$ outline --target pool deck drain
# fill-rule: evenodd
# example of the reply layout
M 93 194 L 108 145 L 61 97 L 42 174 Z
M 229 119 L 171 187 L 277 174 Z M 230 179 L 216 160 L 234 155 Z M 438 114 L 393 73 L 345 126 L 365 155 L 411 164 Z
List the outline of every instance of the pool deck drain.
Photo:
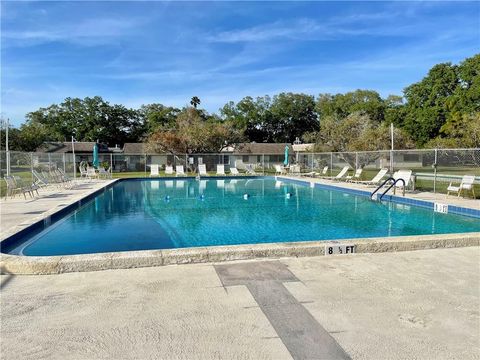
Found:
M 278 261 L 271 261 L 267 262 L 229 264 L 223 265 L 214 265 L 215 269 L 224 287 L 230 286 L 245 285 L 294 359 L 351 359 L 348 355 L 332 336 L 328 333 L 310 313 L 284 286 L 282 282 L 299 282 L 300 280 L 288 269 L 286 265 Z

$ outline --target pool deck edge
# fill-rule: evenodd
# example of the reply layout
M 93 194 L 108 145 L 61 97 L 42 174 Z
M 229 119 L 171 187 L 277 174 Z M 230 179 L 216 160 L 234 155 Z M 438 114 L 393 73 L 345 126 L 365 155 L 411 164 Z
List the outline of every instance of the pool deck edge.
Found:
M 85 272 L 105 270 L 201 263 L 213 263 L 240 260 L 267 259 L 276 259 L 290 257 L 324 256 L 326 246 L 337 245 L 354 245 L 356 253 L 374 253 L 408 251 L 441 248 L 464 247 L 480 246 L 480 232 L 468 233 L 413 236 L 402 236 L 386 238 L 374 238 L 316 241 L 220 246 L 158 250 L 152 250 L 75 255 L 34 257 L 5 254 L 0 254 L 0 269 L 2 274 L 57 274 L 71 272 Z M 333 256 L 355 256 L 355 253 L 347 255 L 330 255 Z

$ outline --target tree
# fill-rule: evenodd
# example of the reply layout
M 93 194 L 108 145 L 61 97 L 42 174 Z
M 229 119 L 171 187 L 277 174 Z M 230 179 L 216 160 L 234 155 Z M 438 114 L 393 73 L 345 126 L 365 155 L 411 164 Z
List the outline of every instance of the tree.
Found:
M 427 143 L 427 147 L 465 148 L 476 148 L 480 147 L 480 111 L 472 114 L 465 114 L 453 118 L 442 126 L 441 131 L 441 136 L 431 140 Z
M 197 96 L 193 96 L 191 99 L 190 104 L 196 109 L 201 102 L 199 98 Z
M 150 133 L 154 131 L 158 128 L 167 126 L 173 126 L 177 117 L 181 110 L 177 108 L 173 107 L 169 107 L 162 104 L 156 103 L 151 104 L 142 105 L 138 111 L 142 123 L 146 134 Z
M 390 148 L 390 132 L 388 124 L 384 123 L 380 124 L 370 119 L 368 115 L 357 113 L 353 113 L 343 119 L 338 120 L 331 116 L 324 118 L 320 125 L 320 131 L 317 133 L 315 150 L 320 151 L 332 151 L 336 152 L 357 151 L 386 150 Z M 402 129 L 395 128 L 394 133 L 395 148 L 399 149 L 412 147 L 413 143 Z
M 318 130 L 318 120 L 315 111 L 315 102 L 313 96 L 303 94 L 287 93 L 281 93 L 271 98 L 268 96 L 254 98 L 246 97 L 236 104 L 232 102 L 227 103 L 220 111 L 224 119 L 232 122 L 236 128 L 241 129 L 250 141 L 259 142 L 293 142 L 296 137 L 302 137 L 305 132 Z
M 271 125 L 269 129 L 272 138 L 274 142 L 287 142 L 291 143 L 298 137 L 302 137 L 304 133 L 317 130 L 319 125 L 317 115 L 315 112 L 315 101 L 313 96 L 302 94 L 286 93 L 282 93 L 273 97 L 273 101 L 270 109 L 271 115 Z
M 54 104 L 46 108 L 41 108 L 38 110 L 27 114 L 27 124 L 32 126 L 37 125 L 42 125 L 47 133 L 47 137 L 51 140 L 63 141 L 69 139 L 72 135 L 79 141 L 95 141 L 97 140 L 108 143 L 110 145 L 121 144 L 131 141 L 138 141 L 138 137 L 142 129 L 141 121 L 137 111 L 117 104 L 111 105 L 100 97 L 97 96 L 92 98 L 87 97 L 83 99 L 75 98 L 66 98 L 64 102 L 60 104 Z
M 202 117 L 196 109 L 188 107 L 182 110 L 177 117 L 173 127 L 168 127 L 159 128 L 150 135 L 147 140 L 147 147 L 152 151 L 175 153 L 180 154 L 219 152 L 225 147 L 242 141 L 243 139 L 240 132 L 233 126 L 231 122 L 222 121 L 218 121 L 213 118 L 206 120 Z
M 446 105 L 448 98 L 453 95 L 459 83 L 456 66 L 449 63 L 437 64 L 429 71 L 428 75 L 419 82 L 411 85 L 404 89 L 404 93 L 407 100 L 406 113 L 404 124 L 405 129 L 412 137 L 419 146 L 423 145 L 429 140 L 439 135 L 440 129 L 446 121 L 449 111 Z
M 359 90 L 342 94 L 333 95 L 329 94 L 320 94 L 316 104 L 316 110 L 321 121 L 325 117 L 334 117 L 338 119 L 342 119 L 355 112 L 368 115 L 372 121 L 380 122 L 384 120 L 385 103 L 377 92 L 372 90 Z

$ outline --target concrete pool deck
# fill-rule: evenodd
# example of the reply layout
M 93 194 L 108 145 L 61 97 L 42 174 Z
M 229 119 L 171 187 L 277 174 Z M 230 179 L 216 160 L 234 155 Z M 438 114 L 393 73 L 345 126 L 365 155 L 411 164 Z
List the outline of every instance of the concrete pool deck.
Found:
M 344 256 L 291 258 L 278 260 L 223 263 L 219 266 L 234 266 L 221 269 L 215 264 L 199 264 L 39 276 L 2 275 L 0 298 L 2 359 L 89 359 L 293 359 L 300 359 L 303 354 L 323 354 L 338 348 L 334 358 L 371 359 L 478 359 L 480 352 L 480 247 L 393 253 L 348 255 Z
M 480 233 L 462 233 L 460 234 L 447 234 L 354 239 L 262 244 L 255 244 L 158 250 L 153 250 L 92 254 L 36 257 L 0 254 L 1 271 L 16 274 L 54 274 L 68 272 L 91 271 L 111 269 L 158 266 L 175 264 L 198 263 L 266 258 L 299 257 L 325 255 L 326 246 L 346 245 L 355 247 L 355 253 L 365 253 L 402 251 L 448 247 L 480 246 Z M 73 189 L 53 190 L 52 194 L 44 193 L 40 198 L 26 201 L 21 199 L 1 203 L 1 240 L 39 221 L 91 194 L 109 185 L 116 180 L 81 182 Z M 355 184 L 344 184 L 318 179 L 314 181 L 339 186 L 359 186 Z

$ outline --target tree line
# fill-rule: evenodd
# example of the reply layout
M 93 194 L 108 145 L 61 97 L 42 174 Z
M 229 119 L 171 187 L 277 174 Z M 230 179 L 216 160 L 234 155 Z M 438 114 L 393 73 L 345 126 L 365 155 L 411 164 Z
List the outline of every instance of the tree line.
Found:
M 100 97 L 66 98 L 61 104 L 54 104 L 26 114 L 26 121 L 18 128 L 10 128 L 10 148 L 14 150 L 33 151 L 45 141 L 69 141 L 72 135 L 79 141 L 99 141 L 113 146 L 131 142 L 146 142 L 152 150 L 179 152 L 214 152 L 233 143 L 242 142 L 293 142 L 298 138 L 307 143 L 315 143 L 316 151 L 352 151 L 388 149 L 390 145 L 389 127 L 392 122 L 395 127 L 395 148 L 432 147 L 480 147 L 480 53 L 457 64 L 443 63 L 433 66 L 423 79 L 405 88 L 402 95 L 393 95 L 383 98 L 374 90 L 358 90 L 341 94 L 321 94 L 317 96 L 299 93 L 282 93 L 272 96 L 246 97 L 237 102 L 228 102 L 216 113 L 209 113 L 200 107 L 201 99 L 196 96 L 192 97 L 189 105 L 182 108 L 173 107 L 157 103 L 143 105 L 136 110 L 117 104 L 111 104 Z

